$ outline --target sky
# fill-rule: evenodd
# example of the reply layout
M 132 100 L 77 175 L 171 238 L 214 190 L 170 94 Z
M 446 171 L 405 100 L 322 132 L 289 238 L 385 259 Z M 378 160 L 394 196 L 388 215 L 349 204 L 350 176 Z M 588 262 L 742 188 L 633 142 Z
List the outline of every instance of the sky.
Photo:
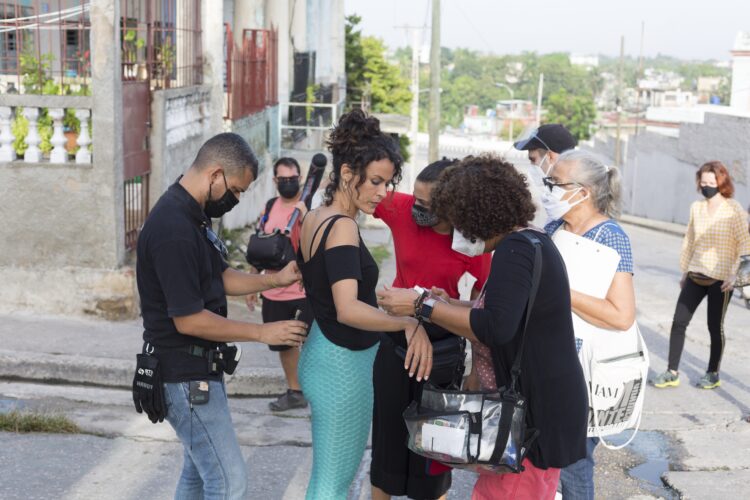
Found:
M 462 47 L 498 54 L 512 54 L 527 51 L 546 53 L 559 51 L 584 54 L 619 55 L 621 34 L 625 36 L 625 53 L 636 57 L 639 52 L 641 24 L 645 22 L 644 56 L 653 56 L 659 53 L 685 59 L 705 59 L 728 60 L 738 30 L 750 31 L 750 0 L 535 0 L 442 0 L 441 45 L 453 48 Z M 380 37 L 392 48 L 411 44 L 404 29 L 396 28 L 404 25 L 429 26 L 428 6 L 431 0 L 344 0 L 346 15 L 355 13 L 361 16 L 363 33 Z M 429 44 L 429 29 L 424 31 L 423 42 Z

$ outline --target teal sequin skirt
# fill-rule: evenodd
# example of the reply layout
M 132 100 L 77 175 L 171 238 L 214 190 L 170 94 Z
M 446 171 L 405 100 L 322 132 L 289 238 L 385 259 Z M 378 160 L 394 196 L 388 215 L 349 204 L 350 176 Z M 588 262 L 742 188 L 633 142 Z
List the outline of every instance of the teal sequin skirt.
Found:
M 355 351 L 334 344 L 324 336 L 317 323 L 313 323 L 308 337 L 303 347 L 299 362 L 299 377 L 303 392 L 311 407 L 312 423 L 313 463 L 311 476 L 306 495 L 306 500 L 346 500 L 350 486 L 357 472 L 366 447 L 371 425 L 373 406 L 373 387 L 372 382 L 373 364 L 378 348 L 377 344 L 367 349 Z

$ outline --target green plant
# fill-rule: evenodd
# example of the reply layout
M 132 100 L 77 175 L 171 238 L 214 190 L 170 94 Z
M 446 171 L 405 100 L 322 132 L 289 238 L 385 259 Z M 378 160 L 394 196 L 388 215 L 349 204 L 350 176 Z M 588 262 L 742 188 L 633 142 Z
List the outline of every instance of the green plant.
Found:
M 376 262 L 379 268 L 381 268 L 384 261 L 390 257 L 391 253 L 387 245 L 378 245 L 371 248 L 370 252 L 373 258 Z
M 138 50 L 145 46 L 145 40 L 137 37 L 137 32 L 134 30 L 128 30 L 123 37 L 123 62 L 131 64 L 137 62 L 137 58 Z
M 316 102 L 316 93 L 319 91 L 320 85 L 316 84 L 312 84 L 307 86 L 306 91 L 306 103 L 310 104 Z M 312 106 L 306 106 L 306 123 L 309 124 L 312 118 L 312 114 L 314 109 Z
M 77 90 L 72 90 L 71 86 L 67 84 L 60 87 L 49 74 L 54 58 L 52 54 L 45 54 L 38 58 L 27 48 L 20 57 L 21 65 L 22 83 L 27 94 L 58 95 L 91 95 L 91 90 L 87 85 L 83 85 Z M 14 149 L 19 156 L 23 156 L 28 148 L 27 140 L 29 121 L 23 114 L 23 109 L 19 107 L 16 111 L 16 115 L 11 126 L 15 137 L 13 144 Z M 40 140 L 38 147 L 45 154 L 49 154 L 52 150 L 51 138 L 54 132 L 54 121 L 49 115 L 48 108 L 41 108 L 37 122 L 37 130 Z M 63 119 L 63 127 L 78 134 L 80 130 L 80 120 L 76 117 L 74 109 L 66 109 Z M 89 134 L 92 128 L 89 124 Z
M 22 108 L 16 108 L 16 115 L 11 125 L 12 132 L 14 137 L 13 147 L 17 155 L 23 156 L 28 146 L 25 141 L 25 139 L 28 133 L 28 121 L 22 114 Z
M 13 410 L 11 412 L 0 414 L 0 431 L 8 432 L 23 433 L 37 432 L 71 434 L 81 432 L 80 428 L 73 422 L 63 415 L 49 415 L 37 413 L 30 413 Z

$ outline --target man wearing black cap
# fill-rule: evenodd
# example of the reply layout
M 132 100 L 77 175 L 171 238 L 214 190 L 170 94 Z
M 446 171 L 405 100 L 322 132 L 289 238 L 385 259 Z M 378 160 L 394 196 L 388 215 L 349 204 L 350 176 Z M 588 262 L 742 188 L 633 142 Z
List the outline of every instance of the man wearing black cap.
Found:
M 543 175 L 547 176 L 551 167 L 556 161 L 560 154 L 576 147 L 577 141 L 569 131 L 562 124 L 545 124 L 533 131 L 524 138 L 514 143 L 515 149 L 528 151 L 528 158 L 531 163 L 541 168 Z
M 578 143 L 575 138 L 562 124 L 544 124 L 526 134 L 514 144 L 515 149 L 528 152 L 528 157 L 531 164 L 539 168 L 536 172 L 533 168 L 530 174 L 537 189 L 530 187 L 535 204 L 539 206 L 539 198 L 536 194 L 541 193 L 541 204 L 544 205 L 544 197 L 549 194 L 543 187 L 542 178 L 548 176 L 559 155 L 568 150 L 574 149 Z M 537 215 L 533 223 L 541 228 L 547 220 L 543 210 L 537 210 Z

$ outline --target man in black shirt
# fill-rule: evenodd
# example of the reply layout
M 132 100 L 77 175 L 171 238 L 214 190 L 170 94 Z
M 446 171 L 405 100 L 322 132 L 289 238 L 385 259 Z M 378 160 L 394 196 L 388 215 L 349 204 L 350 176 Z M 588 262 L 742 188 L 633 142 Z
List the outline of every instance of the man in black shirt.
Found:
M 257 175 L 258 161 L 246 141 L 236 134 L 224 133 L 213 137 L 202 146 L 188 171 L 161 196 L 144 224 L 137 246 L 137 277 L 144 327 L 144 350 L 150 363 L 157 362 L 163 381 L 166 418 L 175 430 L 184 447 L 184 467 L 177 487 L 176 498 L 244 498 L 246 489 L 246 467 L 231 421 L 222 374 L 234 355 L 225 342 L 242 341 L 257 341 L 272 345 L 300 346 L 303 341 L 307 325 L 298 321 L 283 321 L 258 325 L 227 319 L 227 295 L 245 295 L 291 284 L 300 280 L 299 270 L 294 262 L 278 273 L 270 275 L 247 274 L 227 267 L 225 246 L 211 228 L 211 217 L 220 217 L 234 207 Z M 148 411 L 148 397 L 134 389 L 137 410 L 141 406 Z

